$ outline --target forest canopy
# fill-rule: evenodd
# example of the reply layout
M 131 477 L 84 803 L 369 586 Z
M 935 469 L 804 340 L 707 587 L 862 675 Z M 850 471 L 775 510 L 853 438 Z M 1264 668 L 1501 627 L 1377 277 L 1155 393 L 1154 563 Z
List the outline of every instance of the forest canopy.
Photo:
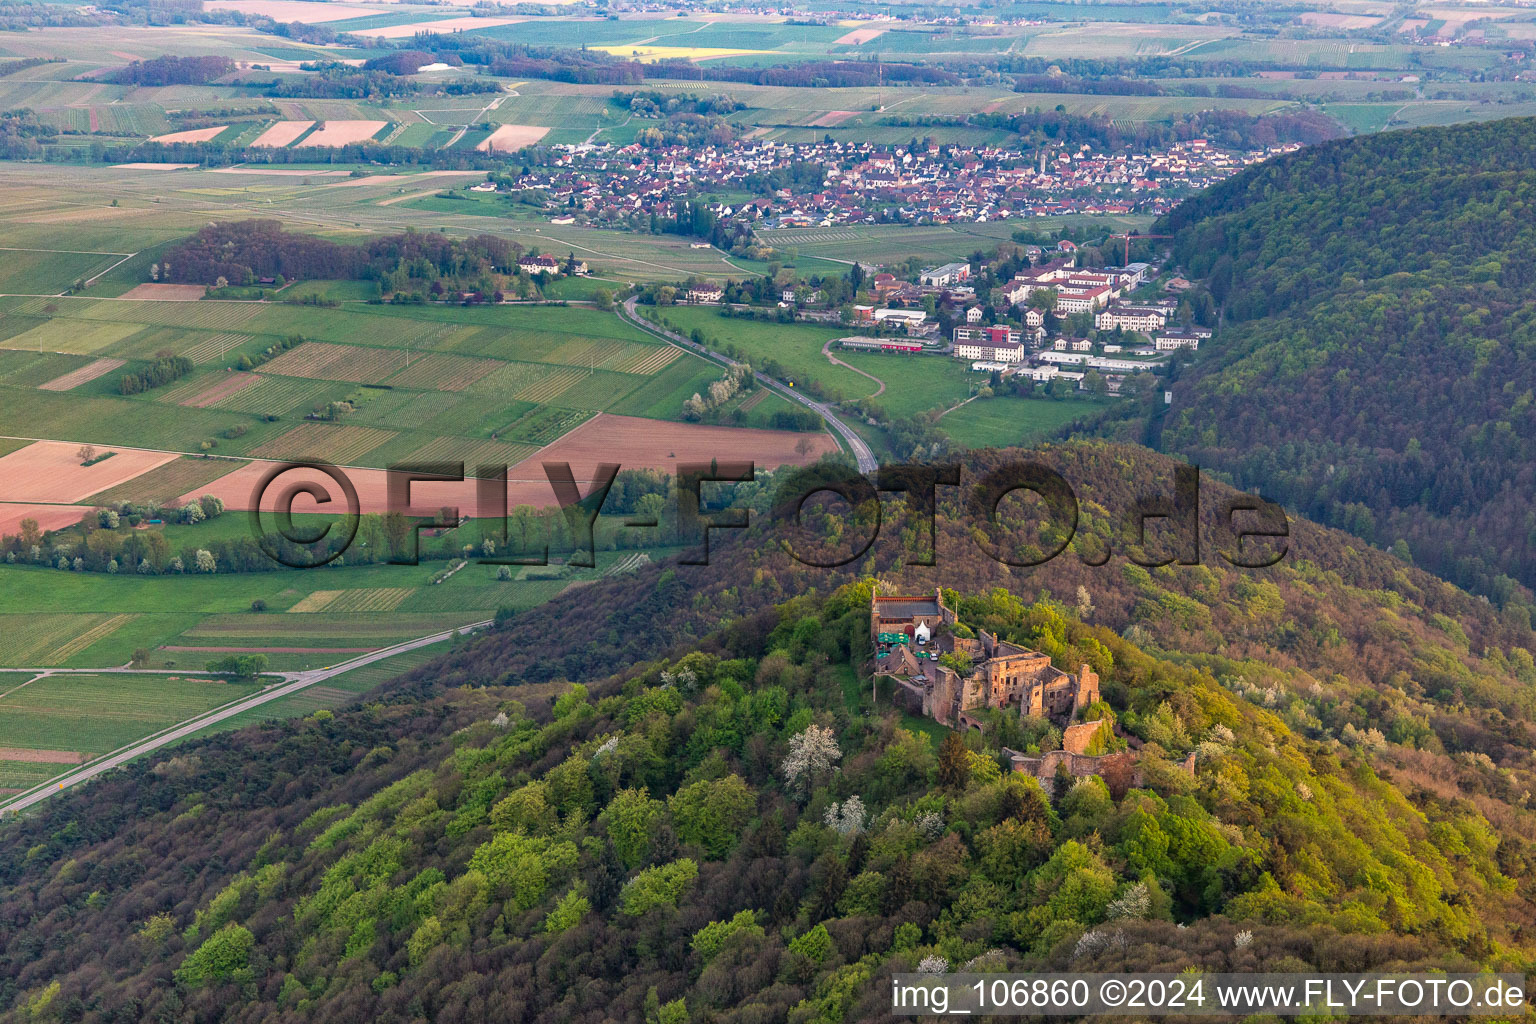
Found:
M 1155 229 L 1175 234 L 1174 257 L 1206 285 L 1225 318 L 1219 340 L 1174 383 L 1172 410 L 1142 409 L 1163 449 L 1231 474 L 1240 487 L 1258 487 L 1315 520 L 1340 527 L 1528 618 L 1536 572 L 1536 273 L 1536 119 L 1513 120 L 1390 133 L 1325 143 L 1257 166 L 1183 203 Z M 1131 437 L 1148 433 L 1140 424 L 1124 428 Z
M 29 1020 L 40 1003 L 79 1019 L 413 1021 L 417 1019 L 863 1021 L 882 1014 L 890 973 L 928 967 L 1010 969 L 1400 970 L 1527 969 L 1533 893 L 1533 634 L 1462 593 L 1336 532 L 1297 521 L 1290 539 L 1306 557 L 1254 572 L 1223 565 L 1091 567 L 1072 556 L 1003 585 L 946 495 L 939 524 L 943 571 L 905 565 L 888 543 L 841 572 L 794 568 L 771 533 L 718 539 L 711 566 L 654 565 L 502 619 L 496 628 L 346 709 L 210 737 L 128 766 L 0 831 L 0 1021 Z M 1090 711 L 1136 749 L 1142 777 L 1038 780 L 1010 771 L 1000 749 L 1054 750 L 1061 733 L 1047 721 L 996 718 L 968 739 L 895 707 L 890 686 L 867 675 L 871 592 L 924 592 L 938 579 L 961 622 L 1101 675 L 1103 700 Z M 1106 512 L 1165 482 L 1173 461 L 1130 446 L 1094 443 L 1036 450 L 1083 494 L 1085 538 L 1113 536 Z M 806 521 L 827 533 L 858 526 L 863 508 L 848 516 L 811 508 Z M 771 510 L 774 491 L 741 484 L 735 500 Z M 660 480 L 632 477 L 625 497 L 652 495 Z M 972 454 L 968 473 L 1023 453 Z

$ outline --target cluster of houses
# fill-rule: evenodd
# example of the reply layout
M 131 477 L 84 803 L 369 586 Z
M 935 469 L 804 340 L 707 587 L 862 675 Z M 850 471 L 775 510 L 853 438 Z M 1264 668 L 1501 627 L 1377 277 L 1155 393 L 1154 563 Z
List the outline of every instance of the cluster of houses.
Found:
M 617 223 L 639 216 L 672 217 L 699 191 L 754 191 L 749 181 L 810 163 L 827 169 L 822 183 L 800 189 L 787 187 L 756 199 L 711 204 L 710 211 L 724 222 L 747 222 L 760 229 L 886 222 L 929 223 L 981 222 L 1073 213 L 1094 214 L 1163 213 L 1187 196 L 1295 145 L 1236 153 L 1199 139 L 1176 143 L 1166 150 L 1133 154 L 1098 152 L 1086 145 L 1075 148 L 1059 145 L 1032 154 L 1001 146 L 918 145 L 888 148 L 866 142 L 787 143 L 747 138 L 724 144 L 656 148 L 594 144 L 554 147 L 551 163 L 530 168 L 506 188 L 519 191 L 542 190 L 559 222 Z
M 892 301 L 917 299 L 937 293 L 945 303 L 964 308 L 947 341 L 938 337 L 937 323 L 919 308 L 854 306 L 855 324 L 899 329 L 906 337 L 850 336 L 839 341 L 841 347 L 853 350 L 943 354 L 969 362 L 973 370 L 1025 377 L 1043 385 L 1061 379 L 1083 387 L 1091 371 L 1103 376 L 1108 393 L 1119 393 L 1130 375 L 1163 372 L 1173 351 L 1194 350 L 1212 334 L 1208 328 L 1176 325 L 1177 289 L 1152 300 L 1133 302 L 1123 298 L 1156 276 L 1152 265 L 1136 262 L 1120 268 L 1088 269 L 1075 267 L 1067 256 L 1022 271 L 997 291 L 1003 301 L 1015 307 L 1020 323 L 984 324 L 985 313 L 972 288 L 962 283 L 970 279 L 969 264 L 949 264 L 923 271 L 916 286 L 904 283 L 890 288 L 876 276 L 875 291 Z M 1092 313 L 1098 340 L 1049 331 L 1074 313 Z M 1044 291 L 1053 294 L 1053 310 L 1029 303 L 1031 297 Z
M 1076 268 L 1074 257 L 1066 256 L 1019 272 L 1000 290 L 1004 300 L 1011 305 L 1023 305 L 1035 294 L 1045 292 L 1055 294 L 1054 308 L 1058 313 L 1071 314 L 1099 311 L 1118 301 L 1122 295 L 1138 288 L 1146 281 L 1151 268 L 1146 263 L 1132 263 L 1118 269 L 1098 269 Z
M 1051 255 L 1029 245 L 1030 257 L 1053 257 L 1020 271 L 999 288 L 989 290 L 994 304 L 986 307 L 975 286 L 975 273 L 970 263 L 950 263 L 921 270 L 915 283 L 878 271 L 867 280 L 876 303 L 855 304 L 841 311 L 798 308 L 796 289 L 786 288 L 780 305 L 795 310 L 798 319 L 849 324 L 858 332 L 837 340 L 841 348 L 854 351 L 944 355 L 967 361 L 974 371 L 1026 378 L 1037 385 L 1062 380 L 1084 389 L 1098 386 L 1089 373 L 1101 376 L 1105 393 L 1120 393 L 1131 376 L 1162 373 L 1176 350 L 1194 351 L 1212 334 L 1208 328 L 1177 325 L 1178 292 L 1189 285 L 1180 278 L 1170 279 L 1156 298 L 1133 300 L 1127 297 L 1158 277 L 1155 266 L 1140 262 L 1114 268 L 1076 268 L 1074 245 L 1062 241 Z M 692 284 L 680 299 L 693 304 L 721 303 L 724 289 L 710 281 Z M 1095 338 L 1074 336 L 1064 330 L 1073 314 L 1091 314 Z M 1012 307 L 1019 322 L 986 324 L 986 308 Z M 934 308 L 942 308 L 950 333 L 944 338 Z M 1050 294 L 1050 302 L 1033 301 L 1044 292 Z

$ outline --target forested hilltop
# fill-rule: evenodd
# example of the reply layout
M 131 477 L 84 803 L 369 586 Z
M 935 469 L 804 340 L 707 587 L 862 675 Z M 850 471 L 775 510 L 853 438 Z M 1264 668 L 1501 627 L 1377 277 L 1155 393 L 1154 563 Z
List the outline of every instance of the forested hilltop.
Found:
M 1528 618 L 1536 575 L 1536 216 L 1536 119 L 1516 119 L 1483 124 L 1390 133 L 1321 144 L 1258 166 L 1181 204 L 1157 229 L 1175 233 L 1174 252 L 1193 277 L 1203 278 L 1225 313 L 1219 339 L 1174 382 L 1171 410 L 1143 409 L 1145 423 L 1126 424 L 1124 434 L 1228 473 L 1242 487 L 1258 487 L 1315 520 L 1336 525 Z
M 186 746 L 51 802 L 34 818 L 0 827 L 0 1020 L 864 1021 L 884 1018 L 887 973 L 928 965 L 1076 969 L 1529 969 L 1536 824 L 1531 809 L 1536 635 L 1479 601 L 1338 532 L 1293 521 L 1288 556 L 1272 569 L 1234 570 L 1208 545 L 1199 566 L 1088 565 L 1137 496 L 1166 487 L 1173 461 L 1130 446 L 1095 442 L 1038 451 L 1077 489 L 1085 517 L 1075 547 L 1042 569 L 1008 571 L 979 551 L 951 490 L 942 504 L 937 566 L 916 566 L 914 523 L 888 503 L 886 538 L 842 571 L 794 567 L 775 527 L 732 539 L 717 532 L 711 566 L 656 565 L 633 579 L 594 585 L 501 626 L 350 710 L 255 728 Z M 942 583 L 962 621 L 1047 653 L 1059 668 L 1098 671 L 1107 715 L 1141 759 L 1140 787 L 1088 779 L 1046 796 L 1034 780 L 1002 771 L 999 744 L 1049 750 L 1058 737 L 1028 723 L 959 742 L 933 723 L 900 714 L 866 676 L 870 590 L 920 591 Z M 808 519 L 827 534 L 852 533 L 871 510 Z M 1224 487 L 1203 490 L 1201 528 L 1214 539 Z M 973 454 L 972 475 L 1020 454 Z

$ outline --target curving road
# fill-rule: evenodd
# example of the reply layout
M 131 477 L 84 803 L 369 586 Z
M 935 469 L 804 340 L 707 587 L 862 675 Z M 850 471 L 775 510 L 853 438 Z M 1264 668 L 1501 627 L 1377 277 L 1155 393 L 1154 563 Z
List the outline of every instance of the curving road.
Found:
M 57 777 L 0 805 L 0 814 L 17 813 L 54 795 L 208 727 L 270 702 L 293 694 L 345 672 L 400 654 L 449 639 L 455 634 L 476 630 L 492 624 L 490 619 L 379 649 L 323 669 L 273 674 L 281 675 L 284 681 L 250 697 L 189 720 L 166 731 L 113 752 L 62 776 Z M 102 672 L 103 670 L 58 670 L 38 669 L 37 674 L 62 674 L 68 672 Z M 177 670 L 179 674 L 186 675 L 188 670 Z
M 754 376 L 759 384 L 778 395 L 816 412 L 833 429 L 844 445 L 854 456 L 860 473 L 872 473 L 877 469 L 878 463 L 867 443 L 854 430 L 838 417 L 826 403 L 820 402 L 762 373 L 754 371 Z M 619 316 L 628 323 L 661 340 L 725 367 L 732 365 L 734 361 L 725 355 L 717 353 L 682 336 L 653 324 L 638 315 L 635 311 L 636 298 L 629 298 L 619 308 Z
M 871 399 L 876 398 L 883 394 L 886 389 L 885 382 L 872 374 L 853 366 L 831 354 L 831 346 L 836 339 L 830 339 L 823 345 L 822 354 L 833 364 L 845 368 L 865 377 L 874 382 L 878 385 L 877 391 L 867 397 Z

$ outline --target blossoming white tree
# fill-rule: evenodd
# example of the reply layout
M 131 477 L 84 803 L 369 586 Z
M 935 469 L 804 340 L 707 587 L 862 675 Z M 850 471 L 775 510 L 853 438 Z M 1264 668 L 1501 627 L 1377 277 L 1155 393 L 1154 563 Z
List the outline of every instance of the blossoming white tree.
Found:
M 781 765 L 785 778 L 790 784 L 808 789 L 816 779 L 830 773 L 842 755 L 831 729 L 813 724 L 790 739 L 790 752 Z
M 866 817 L 866 811 L 860 796 L 852 795 L 840 805 L 834 801 L 827 807 L 824 817 L 825 824 L 842 836 L 853 836 L 863 831 Z

